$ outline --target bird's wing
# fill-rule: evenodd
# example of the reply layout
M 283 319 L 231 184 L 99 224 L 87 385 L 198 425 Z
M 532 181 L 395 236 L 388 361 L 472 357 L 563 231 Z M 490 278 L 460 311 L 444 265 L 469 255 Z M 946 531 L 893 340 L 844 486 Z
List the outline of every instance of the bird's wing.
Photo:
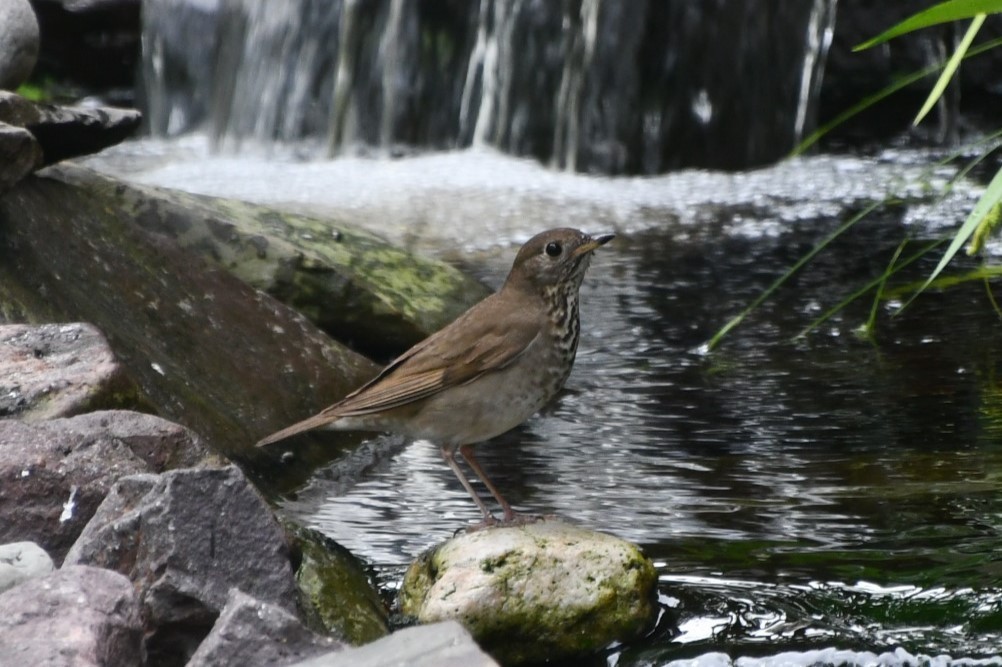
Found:
M 541 322 L 528 311 L 506 312 L 504 322 L 494 316 L 501 305 L 495 294 L 476 306 L 451 324 L 409 350 L 392 363 L 370 382 L 326 410 L 335 418 L 368 414 L 404 405 L 422 399 L 446 389 L 469 382 L 488 372 L 503 369 L 523 354 L 539 337 L 543 329 Z

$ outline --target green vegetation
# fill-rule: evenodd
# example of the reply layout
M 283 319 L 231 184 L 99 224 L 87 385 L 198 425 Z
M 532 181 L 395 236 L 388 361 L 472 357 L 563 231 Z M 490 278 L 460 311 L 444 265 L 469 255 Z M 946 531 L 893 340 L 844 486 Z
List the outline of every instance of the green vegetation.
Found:
M 883 274 L 861 287 L 811 323 L 800 335 L 808 333 L 850 303 L 872 291 L 875 295 L 869 318 L 857 331 L 862 335 L 872 338 L 879 304 L 883 299 L 909 297 L 895 314 L 899 314 L 928 287 L 945 287 L 972 280 L 984 281 L 989 302 L 1002 319 L 1002 311 L 991 293 L 990 281 L 1002 274 L 1000 268 L 985 265 L 979 270 L 945 280 L 939 276 L 966 242 L 968 255 L 980 254 L 988 237 L 1002 226 L 1002 169 L 991 181 L 967 218 L 953 236 L 938 264 L 923 283 L 888 289 L 888 281 L 894 274 L 939 246 L 947 239 L 926 244 L 918 251 L 901 259 L 909 240 L 902 241 Z M 850 118 L 905 87 L 938 71 L 940 76 L 913 122 L 919 124 L 940 98 L 963 60 L 1002 46 L 1001 38 L 970 48 L 988 13 L 1002 13 L 1002 0 L 948 0 L 913 15 L 859 46 L 855 50 L 873 47 L 914 30 L 958 20 L 972 20 L 965 35 L 947 62 L 910 75 L 858 103 L 810 135 L 792 153 L 799 155 L 815 144 L 824 135 Z M 740 313 L 725 324 L 708 342 L 706 347 L 711 350 L 751 312 L 834 240 L 876 209 L 896 203 L 891 195 L 861 211 L 820 242 Z M 943 195 L 947 194 L 954 183 L 965 176 L 997 147 L 1002 130 L 981 140 L 982 153 L 963 167 L 944 189 Z M 959 151 L 943 162 L 951 162 L 965 152 Z

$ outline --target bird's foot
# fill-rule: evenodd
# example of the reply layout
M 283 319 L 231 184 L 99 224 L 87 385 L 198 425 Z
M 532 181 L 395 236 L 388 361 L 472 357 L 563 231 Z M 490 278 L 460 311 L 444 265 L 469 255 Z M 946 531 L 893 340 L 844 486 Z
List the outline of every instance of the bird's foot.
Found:
M 493 515 L 488 515 L 480 522 L 458 530 L 457 532 L 471 533 L 480 531 L 489 528 L 517 527 L 548 520 L 552 520 L 557 519 L 556 515 L 544 515 L 512 512 L 499 519 Z

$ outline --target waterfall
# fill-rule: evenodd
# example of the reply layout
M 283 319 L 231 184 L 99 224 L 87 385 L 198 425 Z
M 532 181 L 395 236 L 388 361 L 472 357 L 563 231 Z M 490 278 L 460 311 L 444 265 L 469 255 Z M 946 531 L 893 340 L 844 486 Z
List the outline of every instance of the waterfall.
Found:
M 780 0 L 561 0 L 476 0 L 144 0 L 143 25 L 145 104 L 151 132 L 163 136 L 194 130 L 207 132 L 218 150 L 239 151 L 247 144 L 293 144 L 315 158 L 357 150 L 396 151 L 489 146 L 515 155 L 530 156 L 557 168 L 608 173 L 655 173 L 684 166 L 743 168 L 777 159 L 813 128 L 818 93 L 832 30 L 836 0 L 791 3 Z

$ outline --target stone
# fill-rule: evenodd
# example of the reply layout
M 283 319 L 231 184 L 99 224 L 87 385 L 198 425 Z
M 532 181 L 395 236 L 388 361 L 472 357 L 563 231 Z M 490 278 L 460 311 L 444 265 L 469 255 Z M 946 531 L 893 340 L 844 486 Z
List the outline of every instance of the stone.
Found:
M 172 240 L 139 227 L 131 214 L 104 193 L 32 174 L 0 198 L 0 314 L 9 319 L 40 321 L 89 321 L 99 328 L 158 414 L 195 430 L 223 454 L 273 468 L 280 453 L 254 449 L 253 444 L 261 437 L 325 407 L 372 377 L 380 367 L 337 343 L 301 315 L 221 269 L 178 247 Z M 319 435 L 300 438 L 299 460 L 309 460 L 311 445 L 320 461 L 332 451 Z
M 99 107 L 69 107 L 34 102 L 12 92 L 0 90 L 0 122 L 28 130 L 35 138 L 42 150 L 44 165 L 52 164 L 68 158 L 91 154 L 118 143 L 129 137 L 139 126 L 142 117 L 140 112 L 135 110 Z
M 341 644 L 332 638 L 321 636 L 308 629 L 291 613 L 279 606 L 257 600 L 234 588 L 211 631 L 188 662 L 186 667 L 215 667 L 219 665 L 239 665 L 243 667 L 281 667 L 341 648 Z
M 456 621 L 447 621 L 439 623 L 407 628 L 396 632 L 384 638 L 364 646 L 327 654 L 297 663 L 294 667 L 384 667 L 388 665 L 405 665 L 409 667 L 497 667 L 498 663 L 480 649 L 468 632 Z
M 652 564 L 635 545 L 615 537 L 560 522 L 548 520 L 522 526 L 494 528 L 460 535 L 423 554 L 407 571 L 400 593 L 402 613 L 423 623 L 458 619 L 490 654 L 505 664 L 570 658 L 588 654 L 616 641 L 630 641 L 650 629 L 656 615 L 656 574 Z
M 19 542 L 0 545 L 0 593 L 29 579 L 47 574 L 54 569 L 54 563 L 44 549 L 32 542 Z
M 38 58 L 40 42 L 38 22 L 28 0 L 4 0 L 0 5 L 0 89 L 13 90 L 28 79 L 32 72 Z
M 94 326 L 84 323 L 34 325 L 12 324 L 0 325 L 0 368 L 5 369 L 0 379 L 0 418 L 17 417 L 28 422 L 71 416 L 91 411 L 109 408 L 138 408 L 146 405 L 139 395 L 139 391 L 118 362 L 105 337 Z
M 326 632 L 343 638 L 349 643 L 355 645 L 367 643 L 385 636 L 389 631 L 388 613 L 376 589 L 359 560 L 344 548 L 318 531 L 287 523 L 286 529 L 296 547 L 299 565 L 296 572 L 296 578 L 301 592 L 318 626 Z
M 206 449 L 197 436 L 180 426 L 154 416 L 120 411 L 108 411 L 35 423 L 27 423 L 15 420 L 0 420 L 0 542 L 30 540 L 45 548 L 57 563 L 61 561 L 99 506 L 118 477 L 143 472 L 159 472 L 169 465 L 211 460 Z
M 333 337 L 368 355 L 391 358 L 453 321 L 468 308 L 488 295 L 488 288 L 446 263 L 406 251 L 372 233 L 341 221 L 296 214 L 254 204 L 135 185 L 124 186 L 121 182 L 72 165 L 63 165 L 48 174 L 100 194 L 113 206 L 126 212 L 145 230 L 176 240 L 179 245 L 236 275 L 247 283 L 296 308 Z
M 43 160 L 42 150 L 32 134 L 23 128 L 11 126 L 5 123 L 0 123 L 0 195 L 30 173 L 42 166 Z
M 142 649 L 142 632 L 137 601 L 131 583 L 119 573 L 92 567 L 67 567 L 44 577 L 29 580 L 0 595 L 0 665 L 39 665 L 85 667 L 134 667 L 145 664 Z
M 96 565 L 124 573 L 138 591 L 150 663 L 180 665 L 189 659 L 212 628 L 229 597 L 230 589 L 237 588 L 256 599 L 294 611 L 298 595 L 285 535 L 265 501 L 236 466 L 219 469 L 181 469 L 157 475 L 137 475 L 120 478 L 68 554 L 66 564 Z

